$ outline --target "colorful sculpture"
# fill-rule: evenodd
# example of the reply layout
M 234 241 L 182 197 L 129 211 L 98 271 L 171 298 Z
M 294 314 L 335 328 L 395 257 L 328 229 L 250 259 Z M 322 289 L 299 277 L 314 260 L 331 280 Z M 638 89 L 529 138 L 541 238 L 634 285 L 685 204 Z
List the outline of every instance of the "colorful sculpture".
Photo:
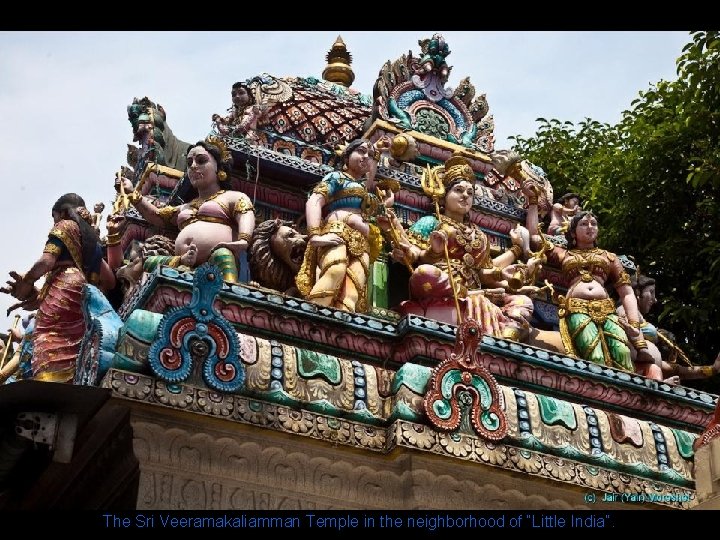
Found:
M 158 209 L 136 191 L 129 196 L 131 202 L 148 222 L 159 227 L 177 226 L 180 230 L 175 242 L 175 258 L 169 258 L 161 263 L 177 266 L 181 263 L 180 257 L 196 251 L 194 264 L 199 265 L 209 261 L 217 265 L 221 270 L 224 281 L 238 283 L 237 255 L 248 247 L 255 224 L 253 206 L 249 198 L 243 193 L 226 189 L 232 162 L 232 156 L 222 140 L 216 137 L 210 137 L 190 147 L 187 153 L 187 175 L 191 184 L 198 191 L 198 196 L 188 203 L 178 206 L 168 206 Z M 132 190 L 132 185 L 127 179 L 123 181 L 126 191 Z M 188 262 L 192 262 L 192 257 L 188 257 Z
M 638 352 L 635 366 L 632 359 L 628 339 L 615 311 L 615 306 L 606 289 L 606 285 L 614 286 L 626 313 L 630 325 L 638 327 L 640 315 L 629 277 L 623 268 L 617 255 L 597 247 L 598 226 L 596 217 L 590 212 L 582 211 L 572 218 L 566 236 L 568 249 L 556 246 L 548 253 L 548 262 L 561 268 L 569 282 L 568 294 L 559 297 L 560 330 L 565 348 L 568 354 L 590 361 L 631 372 L 635 371 L 655 380 L 663 379 L 661 370 L 649 352 L 647 342 L 639 336 L 631 341 Z M 528 223 L 537 222 L 536 214 L 531 208 L 528 212 Z
M 559 198 L 557 202 L 553 204 L 551 212 L 551 220 L 548 229 L 548 235 L 564 234 L 567 230 L 571 218 L 583 209 L 581 207 L 581 197 L 575 193 L 568 193 Z
M 249 86 L 242 82 L 236 82 L 232 87 L 231 93 L 233 105 L 228 110 L 228 116 L 223 116 L 216 114 L 212 115 L 212 119 L 218 132 L 223 135 L 227 135 L 235 137 L 246 137 L 254 139 L 258 121 L 262 115 L 264 110 L 261 104 L 257 103 Z
M 393 250 L 392 257 L 399 262 L 409 261 L 417 267 L 410 277 L 410 292 L 412 300 L 401 304 L 399 308 L 402 313 L 416 313 L 453 323 L 460 321 L 446 310 L 456 295 L 459 300 L 459 308 L 465 318 L 474 318 L 479 322 L 484 333 L 499 337 L 521 340 L 527 337 L 534 304 L 526 294 L 536 294 L 538 287 L 519 282 L 514 290 L 508 280 L 518 268 L 512 264 L 520 259 L 523 254 L 520 236 L 516 230 L 511 233 L 514 244 L 511 249 L 493 259 L 490 256 L 490 243 L 484 232 L 469 220 L 475 192 L 475 175 L 467 160 L 461 156 L 452 156 L 437 174 L 441 176 L 443 198 L 439 216 L 431 215 L 419 219 Z
M 635 328 L 631 326 L 625 328 L 630 339 L 644 338 L 647 342 L 648 350 L 657 364 L 661 366 L 664 381 L 671 384 L 679 384 L 681 380 L 687 380 L 709 378 L 720 372 L 720 353 L 716 358 L 712 366 L 694 366 L 674 340 L 672 334 L 648 322 L 645 318 L 657 301 L 655 294 L 655 279 L 641 274 L 636 274 L 631 279 L 631 283 L 637 302 L 639 314 L 639 326 Z M 620 304 L 616 309 L 622 323 L 627 321 L 624 307 Z M 631 353 L 634 361 L 637 353 L 636 348 L 631 348 Z M 680 365 L 681 360 L 688 365 Z
M 42 255 L 24 276 L 11 272 L 12 279 L 2 291 L 13 295 L 24 304 L 25 309 L 37 308 L 36 320 L 33 341 L 32 375 L 34 379 L 56 382 L 69 382 L 73 379 L 77 354 L 87 326 L 81 308 L 83 286 L 87 283 L 96 284 L 106 293 L 115 286 L 115 279 L 111 269 L 102 257 L 102 249 L 98 238 L 92 226 L 91 217 L 82 198 L 74 193 L 68 193 L 59 198 L 52 208 L 52 216 L 55 223 L 51 230 Z M 34 282 L 46 274 L 44 287 L 39 292 L 34 286 Z
M 367 308 L 367 281 L 370 264 L 377 258 L 382 242 L 379 228 L 368 222 L 376 212 L 380 203 L 373 191 L 375 187 L 374 179 L 380 152 L 367 140 L 357 139 L 346 145 L 341 157 L 343 171 L 335 171 L 328 174 L 314 188 L 306 204 L 306 220 L 309 239 L 304 261 L 296 280 L 297 287 L 303 297 L 322 305 L 351 312 L 365 312 Z M 388 192 L 383 203 L 386 207 L 392 206 L 394 199 L 392 192 Z
M 302 264 L 307 244 L 307 236 L 300 233 L 292 227 L 292 222 L 279 219 L 271 219 L 261 223 L 255 228 L 248 252 L 248 261 L 252 280 L 258 285 L 279 291 L 292 296 L 299 294 L 295 284 L 295 277 L 298 273 Z

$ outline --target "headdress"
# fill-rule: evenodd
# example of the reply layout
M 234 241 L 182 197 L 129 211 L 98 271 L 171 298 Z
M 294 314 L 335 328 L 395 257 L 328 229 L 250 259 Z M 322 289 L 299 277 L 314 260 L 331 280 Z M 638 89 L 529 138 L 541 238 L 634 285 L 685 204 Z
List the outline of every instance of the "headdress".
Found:
M 465 180 L 471 183 L 474 183 L 476 179 L 475 175 L 468 159 L 458 153 L 454 153 L 444 164 L 444 174 L 442 174 L 442 182 L 447 187 L 452 182 L 459 179 Z
M 227 163 L 232 161 L 232 156 L 225 143 L 222 139 L 216 136 L 210 136 L 205 139 L 206 144 L 214 146 L 220 151 L 221 159 L 222 163 Z

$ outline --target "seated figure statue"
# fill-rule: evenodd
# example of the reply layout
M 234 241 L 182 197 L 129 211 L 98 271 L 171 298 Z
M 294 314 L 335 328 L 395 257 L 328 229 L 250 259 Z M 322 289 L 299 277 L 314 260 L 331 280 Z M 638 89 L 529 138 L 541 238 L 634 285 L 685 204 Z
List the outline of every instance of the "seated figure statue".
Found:
M 557 202 L 553 204 L 551 211 L 551 219 L 548 231 L 548 235 L 556 235 L 563 234 L 567 231 L 571 218 L 583 209 L 580 207 L 581 201 L 580 196 L 574 193 L 568 193 L 559 198 Z
M 538 287 L 517 283 L 513 288 L 508 280 L 520 267 L 514 263 L 523 255 L 522 240 L 517 231 L 512 231 L 513 247 L 495 258 L 490 258 L 490 243 L 486 234 L 469 219 L 475 192 L 475 175 L 467 160 L 461 156 L 452 156 L 445 164 L 439 174 L 444 185 L 444 195 L 440 204 L 440 216 L 430 215 L 418 220 L 405 235 L 401 232 L 391 255 L 397 261 L 416 266 L 410 278 L 410 299 L 399 306 L 400 313 L 414 313 L 457 325 L 454 296 L 458 296 L 462 316 L 478 321 L 486 334 L 520 341 L 526 339 L 530 331 L 529 322 L 534 305 L 528 295 L 538 292 Z M 537 260 L 530 264 L 536 267 Z

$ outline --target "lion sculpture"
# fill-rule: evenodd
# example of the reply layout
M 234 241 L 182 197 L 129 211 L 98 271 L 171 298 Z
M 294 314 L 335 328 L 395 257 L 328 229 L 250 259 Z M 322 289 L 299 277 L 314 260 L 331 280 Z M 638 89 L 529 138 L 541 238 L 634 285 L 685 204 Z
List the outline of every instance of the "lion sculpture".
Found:
M 276 290 L 288 295 L 295 296 L 299 295 L 294 281 L 302 263 L 307 243 L 307 237 L 293 228 L 293 222 L 279 219 L 269 219 L 256 226 L 248 251 L 248 259 L 250 272 L 253 283 L 265 288 Z

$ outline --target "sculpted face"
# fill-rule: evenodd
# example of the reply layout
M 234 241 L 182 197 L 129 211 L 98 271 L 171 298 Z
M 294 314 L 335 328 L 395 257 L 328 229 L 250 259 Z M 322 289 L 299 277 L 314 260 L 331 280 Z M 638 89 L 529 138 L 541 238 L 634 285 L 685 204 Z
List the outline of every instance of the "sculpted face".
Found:
M 187 166 L 188 176 L 192 186 L 199 190 L 214 185 L 217 181 L 217 177 L 218 165 L 215 159 L 206 149 L 201 146 L 195 146 L 189 152 L 187 158 Z
M 464 179 L 453 186 L 447 193 L 445 199 L 445 209 L 446 213 L 462 215 L 468 214 L 472 208 L 475 189 L 473 184 Z
M 242 87 L 232 88 L 231 93 L 233 104 L 237 107 L 244 107 L 250 103 L 251 99 L 246 88 Z
M 270 241 L 270 247 L 273 254 L 279 258 L 291 268 L 294 273 L 298 272 L 303 261 L 304 254 L 307 244 L 307 237 L 301 234 L 297 231 L 283 224 L 272 237 Z
M 573 197 L 565 201 L 565 207 L 569 209 L 573 209 L 578 207 L 579 205 L 579 201 L 577 198 Z
M 657 300 L 655 294 L 655 285 L 653 284 L 647 286 L 643 288 L 638 299 L 638 308 L 643 315 L 647 314 L 651 309 Z
M 370 156 L 370 147 L 369 143 L 365 142 L 353 150 L 348 159 L 347 168 L 350 173 L 357 177 L 358 177 L 366 173 L 370 170 L 370 163 L 372 158 Z
M 580 247 L 591 247 L 597 239 L 598 233 L 598 225 L 595 217 L 590 215 L 586 215 L 578 222 L 575 231 L 576 244 Z

